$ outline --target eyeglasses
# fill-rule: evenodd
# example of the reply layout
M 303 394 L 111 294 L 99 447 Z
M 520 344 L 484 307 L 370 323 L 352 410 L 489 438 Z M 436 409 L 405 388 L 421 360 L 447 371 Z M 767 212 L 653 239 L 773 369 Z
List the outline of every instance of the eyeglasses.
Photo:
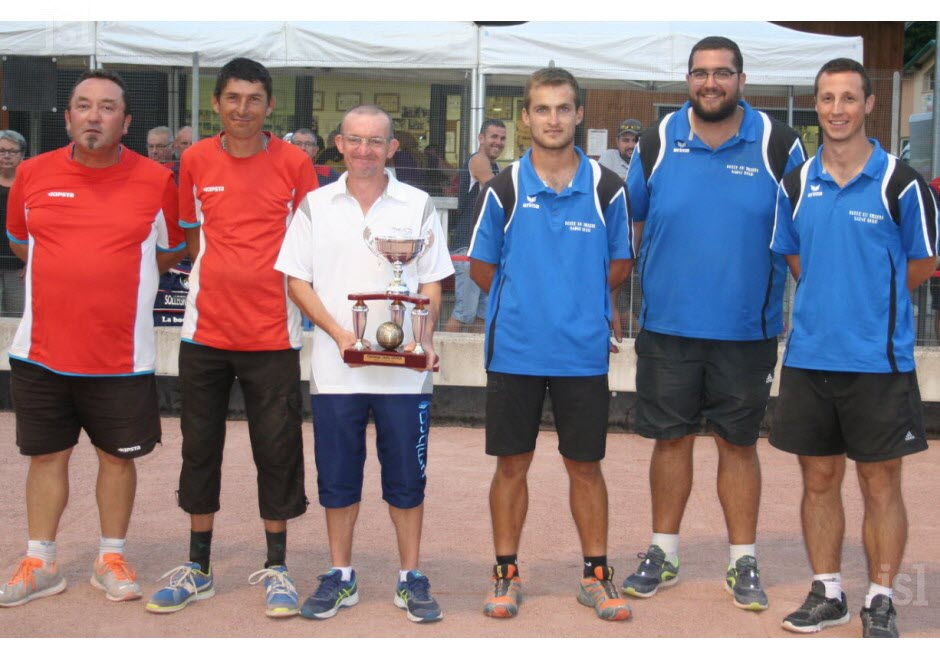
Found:
M 9 155 L 14 156 L 18 155 L 22 153 L 20 149 L 6 149 L 0 148 L 0 156 L 4 156 Z
M 292 144 L 299 147 L 304 148 L 311 148 L 317 146 L 317 143 L 315 142 L 293 141 Z
M 389 143 L 390 139 L 383 137 L 368 137 L 368 138 L 359 136 L 342 134 L 341 137 L 348 145 L 354 148 L 364 144 L 373 149 L 378 149 L 383 148 Z
M 691 80 L 697 84 L 702 84 L 706 82 L 709 76 L 712 76 L 716 82 L 722 83 L 730 81 L 733 76 L 738 74 L 739 72 L 723 68 L 712 71 L 708 71 L 703 69 L 698 69 L 690 71 L 688 75 Z
M 150 149 L 163 149 L 167 148 L 171 146 L 171 145 L 167 143 L 165 144 L 147 144 L 147 148 Z

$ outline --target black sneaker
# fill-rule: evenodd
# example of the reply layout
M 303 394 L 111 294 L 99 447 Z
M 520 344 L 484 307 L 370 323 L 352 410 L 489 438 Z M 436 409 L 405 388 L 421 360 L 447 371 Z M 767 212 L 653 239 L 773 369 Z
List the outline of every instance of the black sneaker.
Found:
M 638 553 L 637 557 L 642 560 L 635 572 L 626 578 L 623 584 L 623 591 L 627 594 L 635 597 L 646 598 L 652 597 L 661 586 L 665 587 L 676 583 L 678 579 L 678 560 L 675 565 L 666 560 L 664 551 L 657 545 L 650 545 L 646 553 Z
M 896 623 L 896 612 L 891 599 L 884 595 L 877 595 L 872 599 L 871 606 L 867 608 L 862 608 L 861 615 L 864 638 L 898 638 L 899 634 Z
M 786 630 L 799 633 L 814 633 L 828 627 L 849 623 L 850 617 L 844 592 L 839 599 L 825 597 L 825 586 L 822 581 L 814 580 L 810 592 L 801 607 L 786 617 L 782 623 L 782 627 Z
M 737 559 L 734 567 L 728 569 L 725 584 L 727 591 L 734 596 L 734 605 L 742 609 L 753 611 L 760 611 L 768 609 L 768 599 L 761 585 L 760 576 L 755 557 L 747 555 Z

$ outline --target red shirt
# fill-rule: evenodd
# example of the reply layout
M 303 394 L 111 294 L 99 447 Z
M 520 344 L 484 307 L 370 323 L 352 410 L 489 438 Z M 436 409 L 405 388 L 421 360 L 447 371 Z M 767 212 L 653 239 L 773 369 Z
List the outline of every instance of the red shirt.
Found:
M 88 168 L 71 159 L 71 145 L 25 161 L 19 168 L 9 198 L 7 228 L 11 241 L 29 245 L 24 314 L 9 352 L 11 357 L 27 360 L 60 373 L 80 375 L 126 375 L 153 372 L 155 357 L 152 310 L 158 284 L 157 251 L 181 250 L 185 245 L 183 234 L 177 223 L 177 191 L 170 170 L 123 147 L 117 164 L 104 168 Z
M 180 172 L 180 223 L 183 228 L 200 228 L 200 252 L 195 261 L 189 281 L 189 292 L 181 335 L 183 339 L 220 349 L 250 351 L 300 349 L 302 341 L 300 313 L 287 296 L 285 276 L 273 267 L 293 212 L 307 193 L 317 187 L 317 178 L 310 160 L 303 151 L 267 134 L 269 139 L 268 148 L 248 158 L 234 158 L 221 148 L 221 134 L 198 142 L 183 153 Z

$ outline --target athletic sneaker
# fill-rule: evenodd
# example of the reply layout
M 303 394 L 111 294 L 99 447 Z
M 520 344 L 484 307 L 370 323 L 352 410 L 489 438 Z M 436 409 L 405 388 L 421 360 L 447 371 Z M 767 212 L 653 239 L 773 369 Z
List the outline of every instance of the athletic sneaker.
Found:
M 142 595 L 141 589 L 136 580 L 136 574 L 132 567 L 125 561 L 123 555 L 118 553 L 106 553 L 95 561 L 93 573 L 90 580 L 91 585 L 106 592 L 107 599 L 116 602 L 140 599 Z
M 760 611 L 768 609 L 768 599 L 761 585 L 759 571 L 757 567 L 756 559 L 752 556 L 746 555 L 737 560 L 734 567 L 728 568 L 725 585 L 728 592 L 734 596 L 734 605 L 742 609 L 753 611 Z
M 813 633 L 818 632 L 825 628 L 848 623 L 850 617 L 844 592 L 839 599 L 825 597 L 825 586 L 822 581 L 814 580 L 809 593 L 806 599 L 799 609 L 787 616 L 782 623 L 783 628 L 792 632 L 803 633 Z
M 862 608 L 861 615 L 864 638 L 900 638 L 896 623 L 896 611 L 893 605 L 892 599 L 882 594 L 873 597 L 870 608 Z
M 9 582 L 0 585 L 0 606 L 9 607 L 25 604 L 32 600 L 60 593 L 66 589 L 66 580 L 60 574 L 56 563 L 46 564 L 40 559 L 32 557 L 26 557 L 21 562 Z
M 398 607 L 405 610 L 408 619 L 413 622 L 423 623 L 441 620 L 443 616 L 440 606 L 431 594 L 429 581 L 427 577 L 418 570 L 407 571 L 405 582 L 398 581 L 393 602 Z
M 340 607 L 351 607 L 359 602 L 356 575 L 355 570 L 351 571 L 350 580 L 346 581 L 342 580 L 342 571 L 338 569 L 332 569 L 327 573 L 319 576 L 320 583 L 315 593 L 304 602 L 300 612 L 302 617 L 314 619 L 326 619 L 335 616 Z
M 648 598 L 656 594 L 659 587 L 671 586 L 678 581 L 678 561 L 674 564 L 666 560 L 664 551 L 657 545 L 650 545 L 646 553 L 638 553 L 637 557 L 642 560 L 636 571 L 625 579 L 622 590 L 627 594 L 635 597 Z
M 521 598 L 521 579 L 518 575 L 517 564 L 498 564 L 494 566 L 493 585 L 493 590 L 491 594 L 486 600 L 484 606 L 484 615 L 496 618 L 512 618 L 518 613 L 518 609 Z
M 265 613 L 268 617 L 277 618 L 294 616 L 300 613 L 298 594 L 293 580 L 290 576 L 287 567 L 282 565 L 275 565 L 255 572 L 249 578 L 249 584 L 255 585 L 263 580 L 265 589 L 266 609 Z
M 156 592 L 147 604 L 145 609 L 154 613 L 169 613 L 181 610 L 191 602 L 212 597 L 214 593 L 212 572 L 204 573 L 198 563 L 188 562 L 165 573 L 160 579 L 170 577 L 168 586 Z
M 614 569 L 608 566 L 596 566 L 594 570 L 594 576 L 581 579 L 577 601 L 583 605 L 593 607 L 598 617 L 607 620 L 619 621 L 629 619 L 632 613 L 625 600 L 621 597 L 612 581 Z

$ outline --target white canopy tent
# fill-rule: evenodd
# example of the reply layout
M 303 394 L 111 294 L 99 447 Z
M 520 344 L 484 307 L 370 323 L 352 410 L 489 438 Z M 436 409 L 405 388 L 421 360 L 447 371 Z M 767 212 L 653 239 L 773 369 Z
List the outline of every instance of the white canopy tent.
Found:
M 137 22 L 105 21 L 101 22 L 0 22 L 0 54 L 46 56 L 83 55 L 91 57 L 91 64 L 127 64 L 193 67 L 195 77 L 199 66 L 218 67 L 236 55 L 254 58 L 271 67 L 318 67 L 356 70 L 358 75 L 376 78 L 394 70 L 404 77 L 419 78 L 423 69 L 460 77 L 472 72 L 472 136 L 482 120 L 487 76 L 506 81 L 520 81 L 534 69 L 552 62 L 571 71 L 586 87 L 640 85 L 644 88 L 678 86 L 685 78 L 688 54 L 695 42 L 711 33 L 726 36 L 740 44 L 750 85 L 810 86 L 820 65 L 836 56 L 863 60 L 862 37 L 835 37 L 805 33 L 761 22 L 532 22 L 510 26 L 478 26 L 471 22 Z

